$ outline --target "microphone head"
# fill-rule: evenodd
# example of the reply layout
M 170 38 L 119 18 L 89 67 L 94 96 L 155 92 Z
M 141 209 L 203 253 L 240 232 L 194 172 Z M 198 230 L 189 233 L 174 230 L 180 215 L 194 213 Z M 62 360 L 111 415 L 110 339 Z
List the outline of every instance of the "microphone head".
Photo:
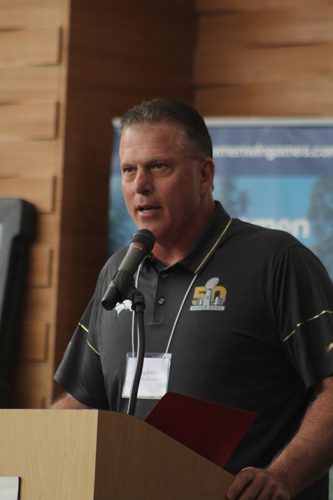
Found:
M 149 230 L 147 229 L 140 229 L 134 234 L 132 239 L 131 244 L 138 244 L 143 247 L 144 250 L 146 254 L 150 253 L 154 246 L 155 240 L 154 234 Z
M 133 288 L 134 284 L 133 277 L 138 267 L 147 254 L 152 250 L 155 242 L 155 238 L 152 232 L 146 229 L 139 229 L 134 235 L 127 251 L 104 295 L 101 302 L 104 308 L 110 310 L 116 306 L 117 302 L 129 297 L 129 293 Z

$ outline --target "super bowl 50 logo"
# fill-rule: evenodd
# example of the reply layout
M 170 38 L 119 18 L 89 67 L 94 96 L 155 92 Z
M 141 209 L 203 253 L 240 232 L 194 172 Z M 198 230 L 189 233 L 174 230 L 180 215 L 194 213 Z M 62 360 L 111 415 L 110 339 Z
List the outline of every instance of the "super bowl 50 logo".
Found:
M 199 286 L 195 287 L 192 300 L 192 304 L 190 307 L 190 311 L 201 311 L 206 310 L 223 311 L 225 308 L 225 304 L 227 292 L 226 288 L 217 284 L 219 284 L 219 278 L 213 277 L 208 280 L 205 284 L 205 286 Z

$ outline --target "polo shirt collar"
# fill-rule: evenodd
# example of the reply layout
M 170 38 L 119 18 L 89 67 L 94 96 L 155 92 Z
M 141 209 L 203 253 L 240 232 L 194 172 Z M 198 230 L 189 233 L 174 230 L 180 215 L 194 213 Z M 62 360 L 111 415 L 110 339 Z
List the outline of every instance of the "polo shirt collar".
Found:
M 199 273 L 221 242 L 231 222 L 231 216 L 225 211 L 220 202 L 215 201 L 215 211 L 211 220 L 207 227 L 202 233 L 192 249 L 186 257 L 178 263 L 195 273 Z
M 199 273 L 219 245 L 223 238 L 225 233 L 229 226 L 231 221 L 231 218 L 222 206 L 220 202 L 215 201 L 215 210 L 212 218 L 205 230 L 202 232 L 194 246 L 187 256 L 173 266 L 182 266 L 194 273 Z M 156 270 L 161 270 L 166 268 L 151 255 L 146 259 L 146 262 L 150 262 L 154 266 Z

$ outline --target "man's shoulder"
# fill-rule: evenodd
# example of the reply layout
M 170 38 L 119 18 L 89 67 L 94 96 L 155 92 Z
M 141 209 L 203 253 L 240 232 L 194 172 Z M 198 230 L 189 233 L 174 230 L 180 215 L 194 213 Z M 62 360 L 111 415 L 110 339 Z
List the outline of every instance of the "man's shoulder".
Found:
M 235 249 L 241 247 L 244 252 L 264 258 L 282 255 L 286 252 L 292 251 L 292 253 L 297 249 L 305 249 L 306 247 L 296 238 L 288 232 L 278 229 L 269 228 L 254 224 L 245 220 L 235 219 L 229 235 L 230 247 L 235 245 Z
M 288 232 L 283 230 L 270 228 L 255 224 L 246 220 L 234 219 L 234 234 L 245 239 L 263 244 L 277 246 L 283 248 L 297 245 L 298 246 L 304 246 L 298 239 Z

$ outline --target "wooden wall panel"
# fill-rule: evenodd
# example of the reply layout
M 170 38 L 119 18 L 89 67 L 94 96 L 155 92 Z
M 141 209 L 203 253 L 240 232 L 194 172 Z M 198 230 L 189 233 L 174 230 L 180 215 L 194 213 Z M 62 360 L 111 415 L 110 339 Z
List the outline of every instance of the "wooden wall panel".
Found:
M 18 408 L 45 408 L 48 404 L 48 399 L 47 395 L 50 390 L 50 384 L 49 367 L 47 362 L 37 362 L 34 360 L 21 360 L 16 369 L 13 378 L 13 383 L 15 390 L 12 400 L 13 407 Z
M 191 72 L 191 59 L 194 42 L 194 19 L 193 4 L 191 0 L 187 0 L 180 3 L 162 1 L 157 3 L 145 0 L 139 4 L 133 0 L 122 2 L 111 2 L 101 1 L 98 9 L 93 9 L 88 1 L 74 1 L 72 5 L 72 35 L 70 79 L 70 101 L 81 114 L 85 113 L 94 120 L 103 119 L 103 126 L 108 125 L 104 130 L 105 138 L 110 145 L 111 134 L 110 119 L 114 116 L 121 114 L 127 107 L 141 99 L 154 95 L 170 94 L 191 100 L 191 90 L 189 79 Z M 100 97 L 95 103 L 95 108 L 89 104 L 88 95 L 93 96 L 98 92 Z M 84 120 L 81 126 L 83 134 L 90 125 Z M 173 22 L 173 34 L 170 38 L 170 26 Z
M 16 341 L 12 359 L 17 359 L 12 371 L 11 406 L 41 407 L 52 398 L 53 353 L 55 341 L 56 326 L 55 317 L 57 294 L 58 247 L 60 238 L 60 193 L 56 189 L 63 172 L 63 139 L 67 68 L 68 28 L 70 0 L 0 0 L 0 196 L 21 197 L 34 204 L 38 212 L 36 234 L 31 248 L 24 291 L 22 312 L 19 316 L 13 337 Z
M 37 223 L 36 234 L 36 241 L 41 244 L 45 244 L 53 248 L 55 241 L 60 230 L 56 215 L 54 214 L 39 214 Z
M 65 14 L 64 10 L 67 4 L 62 1 L 58 0 L 0 0 L 0 10 L 1 14 L 0 19 L 0 28 L 17 28 L 15 29 L 33 27 L 33 28 L 40 27 L 46 28 L 47 27 L 61 26 L 64 22 Z
M 324 7 L 329 7 L 333 4 L 331 0 L 253 0 L 249 1 L 239 0 L 196 0 L 196 12 L 201 15 L 209 13 L 214 14 L 220 12 L 259 11 L 262 9 L 275 11 L 271 13 L 275 15 L 276 11 L 287 9 L 301 9 L 305 8 L 309 9 L 313 12 Z
M 30 256 L 28 264 L 27 279 L 28 286 L 35 287 L 50 287 L 52 283 L 51 276 L 52 278 L 52 258 L 53 254 L 52 249 L 47 245 L 36 244 L 31 248 Z
M 50 176 L 55 174 L 56 164 L 57 145 L 55 141 L 50 140 L 38 141 L 26 141 L 19 141 L 19 146 L 17 141 L 10 141 L 0 142 L 0 167 L 1 177 L 31 177 Z
M 308 83 L 304 82 L 290 83 L 279 82 L 275 84 L 227 85 L 212 87 L 206 87 L 198 88 L 196 92 L 196 105 L 208 116 L 302 116 L 311 116 L 333 114 L 333 106 L 333 97 L 332 84 L 328 82 L 318 83 Z
M 60 28 L 50 28 L 48 29 L 27 29 L 0 31 L 0 67 L 3 66 L 42 65 L 48 65 L 57 64 L 59 61 L 60 37 Z
M 244 47 L 235 46 L 231 48 L 222 49 L 214 48 L 210 50 L 201 50 L 197 52 L 196 66 L 193 79 L 195 87 L 235 84 L 244 85 L 256 83 L 255 84 L 285 82 L 283 83 L 293 82 L 316 81 L 321 82 L 333 78 L 333 43 L 329 44 L 289 47 L 260 48 Z
M 50 330 L 50 325 L 46 322 L 30 321 L 32 322 L 26 322 L 21 325 L 21 340 L 18 351 L 18 357 L 21 361 L 48 362 L 48 349 Z
M 54 193 L 55 185 L 54 178 L 50 177 L 42 177 L 38 178 L 30 177 L 20 177 L 18 178 L 4 178 L 0 179 L 0 196 L 5 197 L 16 197 L 28 200 L 33 204 L 38 212 L 43 213 L 52 213 L 54 206 Z
M 142 99 L 158 95 L 169 95 L 191 102 L 192 53 L 195 33 L 194 0 L 162 0 L 156 4 L 155 0 L 144 0 L 139 3 L 135 0 L 99 0 L 93 3 L 89 0 L 0 0 L 0 196 L 20 196 L 33 203 L 38 211 L 36 234 L 30 253 L 23 310 L 18 327 L 17 365 L 13 372 L 13 406 L 44 407 L 52 398 L 52 375 L 93 288 L 100 268 L 106 257 L 108 186 L 112 140 L 111 119 Z
M 51 102 L 59 100 L 59 86 L 60 72 L 58 66 L 22 66 L 18 67 L 12 66 L 0 67 L 0 105 L 7 102 L 28 101 L 38 101 L 38 100 Z
M 198 18 L 197 43 L 194 60 L 193 82 L 195 90 L 194 102 L 203 113 L 211 115 L 245 116 L 250 115 L 279 116 L 283 115 L 300 116 L 333 116 L 333 105 L 332 101 L 333 87 L 333 7 L 332 1 L 294 0 L 256 0 L 249 2 L 245 0 L 196 0 L 196 10 Z
M 279 9 L 274 13 L 265 6 L 256 11 L 244 11 L 202 16 L 198 25 L 197 43 L 202 49 L 206 48 L 225 49 L 230 45 L 236 44 L 242 46 L 255 47 L 259 46 L 264 47 L 307 45 L 317 43 L 333 42 L 333 31 L 332 27 L 333 11 L 332 1 L 331 4 L 320 9 L 311 10 L 299 9 Z
M 32 288 L 29 292 L 24 298 L 23 311 L 23 315 L 20 324 L 37 322 L 50 323 L 52 318 L 52 310 L 54 306 L 53 299 L 54 301 L 55 291 L 50 288 Z
M 4 141 L 22 139 L 35 139 L 42 140 L 55 138 L 57 134 L 57 104 L 53 102 L 24 102 L 26 103 L 4 104 L 0 107 L 0 141 Z

